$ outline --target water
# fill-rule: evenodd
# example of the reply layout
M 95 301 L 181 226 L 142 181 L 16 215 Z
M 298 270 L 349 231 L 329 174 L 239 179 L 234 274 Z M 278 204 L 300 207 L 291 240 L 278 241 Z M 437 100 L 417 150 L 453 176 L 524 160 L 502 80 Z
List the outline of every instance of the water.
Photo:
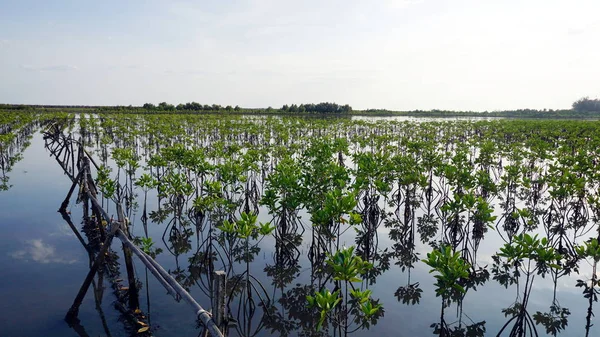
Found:
M 63 319 L 89 269 L 88 255 L 67 224 L 57 211 L 71 184 L 70 180 L 44 148 L 44 143 L 40 134 L 36 134 L 23 154 L 23 159 L 14 166 L 10 176 L 11 189 L 0 193 L 0 336 L 128 336 L 129 332 L 114 304 L 116 298 L 107 284 L 100 303 L 94 300 L 91 288 L 81 307 L 79 315 L 81 326 L 72 328 Z M 429 325 L 438 321 L 441 300 L 434 295 L 433 278 L 424 264 L 417 263 L 411 275 L 411 282 L 419 282 L 424 293 L 418 305 L 403 305 L 394 296 L 395 289 L 407 282 L 407 275 L 394 266 L 380 276 L 372 289 L 374 298 L 380 298 L 385 308 L 385 316 L 369 329 L 356 331 L 352 336 L 388 335 L 403 336 L 425 336 L 432 335 Z M 168 296 L 160 284 L 149 274 L 147 284 L 144 266 L 136 260 L 136 273 L 143 285 L 140 294 L 141 309 L 148 314 L 154 336 L 196 336 L 201 333 L 196 327 L 194 315 L 184 302 L 178 303 Z M 491 279 L 482 287 L 468 293 L 462 311 L 475 322 L 486 320 L 487 335 L 495 336 L 506 320 L 500 310 L 511 305 L 514 300 L 514 288 L 507 290 Z M 586 302 L 579 289 L 574 287 L 578 275 L 561 278 L 557 291 L 560 305 L 571 310 L 568 329 L 559 336 L 582 336 L 584 332 Z M 272 279 L 263 272 L 265 265 L 273 265 L 274 239 L 266 238 L 260 245 L 260 250 L 251 265 L 252 271 L 276 300 L 282 293 L 272 288 Z M 190 253 L 183 254 L 178 259 L 166 252 L 165 245 L 158 239 L 163 235 L 164 225 L 149 224 L 149 233 L 164 251 L 156 260 L 171 271 L 180 266 L 186 270 Z M 538 279 L 532 292 L 529 311 L 546 311 L 551 303 L 552 283 L 547 280 Z M 297 275 L 284 291 L 310 281 L 309 263 L 307 258 L 308 244 L 307 239 L 301 246 L 300 269 Z M 491 263 L 491 256 L 502 243 L 498 237 L 488 235 L 478 254 L 478 261 Z M 75 226 L 81 228 L 82 210 L 73 198 L 68 207 Z M 192 286 L 190 292 L 202 306 L 209 307 L 209 300 L 197 286 Z M 134 236 L 143 236 L 139 210 L 132 218 Z M 382 226 L 379 235 L 381 248 L 392 244 Z M 156 197 L 149 195 L 149 210 L 156 209 Z M 343 236 L 342 245 L 353 245 L 352 236 Z M 258 331 L 257 336 L 268 336 L 273 333 L 267 328 Z M 421 244 L 417 249 L 422 256 L 431 249 Z M 454 321 L 453 306 L 448 309 L 448 322 Z M 259 310 L 254 322 L 256 328 L 263 313 Z M 592 327 L 591 336 L 600 334 L 600 327 Z M 117 240 L 111 247 L 120 252 L 120 244 Z M 233 270 L 241 273 L 244 266 L 236 265 Z M 262 212 L 261 221 L 271 220 Z M 537 326 L 541 336 L 545 335 L 542 326 Z M 584 267 L 582 273 L 589 272 L 589 267 Z

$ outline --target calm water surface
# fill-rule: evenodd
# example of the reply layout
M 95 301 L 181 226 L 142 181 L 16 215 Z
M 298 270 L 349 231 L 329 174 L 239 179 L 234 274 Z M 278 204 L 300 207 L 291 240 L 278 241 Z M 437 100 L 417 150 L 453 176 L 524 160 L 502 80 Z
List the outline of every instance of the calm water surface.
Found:
M 45 149 L 40 134 L 35 134 L 30 147 L 25 150 L 23 159 L 15 165 L 10 175 L 12 188 L 0 194 L 0 336 L 82 336 L 82 330 L 76 331 L 67 325 L 63 319 L 88 271 L 89 265 L 88 255 L 57 210 L 70 187 L 70 180 Z M 394 266 L 377 279 L 377 283 L 372 288 L 374 298 L 380 298 L 385 308 L 385 315 L 374 327 L 351 334 L 356 336 L 432 336 L 431 324 L 438 321 L 441 300 L 434 295 L 433 277 L 422 263 L 418 263 L 411 275 L 411 282 L 420 282 L 424 294 L 419 305 L 408 306 L 398 302 L 394 294 L 398 286 L 407 284 L 407 275 Z M 200 332 L 195 326 L 194 315 L 185 303 L 176 303 L 149 273 L 149 283 L 145 283 L 145 267 L 137 261 L 136 272 L 143 284 L 140 301 L 143 311 L 149 313 L 150 322 L 156 336 L 197 336 Z M 500 310 L 512 304 L 515 296 L 514 288 L 507 290 L 491 279 L 482 287 L 468 293 L 464 303 L 464 313 L 474 321 L 486 321 L 487 335 L 494 336 L 506 320 Z M 81 307 L 79 316 L 84 333 L 90 336 L 128 336 L 118 311 L 113 307 L 115 297 L 106 284 L 106 288 L 98 308 L 90 289 Z M 570 309 L 569 327 L 560 336 L 582 337 L 584 332 L 586 302 L 579 289 L 574 287 L 576 276 L 562 278 L 558 287 L 558 298 L 561 305 Z M 271 280 L 263 271 L 265 265 L 273 265 L 274 240 L 266 238 L 261 244 L 261 250 L 251 267 L 257 278 L 277 296 L 281 293 L 270 288 Z M 548 311 L 552 296 L 552 283 L 547 280 L 538 279 L 534 287 L 528 311 Z M 501 244 L 500 239 L 489 234 L 478 254 L 482 263 L 491 263 L 491 256 Z M 188 256 L 180 256 L 178 260 L 165 250 L 156 260 L 168 269 L 174 270 L 178 263 L 185 269 Z M 306 257 L 307 247 L 305 242 L 302 247 L 301 268 L 298 276 L 289 286 L 309 281 L 309 265 Z M 82 216 L 81 207 L 73 198 L 69 206 L 73 222 L 80 228 Z M 192 287 L 191 293 L 202 306 L 210 307 L 208 299 L 197 287 Z M 139 212 L 132 219 L 134 235 L 143 235 Z M 150 236 L 160 238 L 165 225 L 149 224 Z M 379 234 L 380 247 L 390 244 L 384 228 Z M 600 336 L 600 325 L 592 328 L 591 336 Z M 156 200 L 150 196 L 149 210 L 156 208 Z M 264 328 L 257 336 L 270 336 L 271 332 Z M 112 247 L 118 252 L 120 245 L 117 240 Z M 446 319 L 451 323 L 454 316 L 449 312 Z M 352 245 L 353 239 L 348 238 L 342 243 Z M 425 252 L 430 248 L 422 246 L 416 249 Z M 539 334 L 544 337 L 543 327 L 538 326 Z

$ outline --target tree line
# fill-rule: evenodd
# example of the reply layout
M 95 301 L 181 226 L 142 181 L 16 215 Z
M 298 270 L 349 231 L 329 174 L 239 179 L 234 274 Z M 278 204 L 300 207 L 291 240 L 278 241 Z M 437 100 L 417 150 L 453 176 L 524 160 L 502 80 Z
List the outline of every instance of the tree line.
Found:
M 157 105 L 150 103 L 145 103 L 141 108 L 147 111 L 220 111 L 227 111 L 227 112 L 247 110 L 258 110 L 256 109 L 243 109 L 237 105 L 233 107 L 230 105 L 224 107 L 217 104 L 207 105 L 209 104 L 201 104 L 197 102 L 190 102 L 183 104 L 174 105 L 166 102 L 162 102 Z M 280 112 L 295 113 L 307 113 L 324 114 L 333 113 L 335 114 L 348 113 L 352 111 L 352 107 L 348 104 L 342 105 L 326 102 L 315 104 L 299 104 L 283 105 L 279 110 Z M 257 109 L 269 112 L 278 111 L 270 107 L 263 109 Z
M 541 109 L 524 109 L 480 112 L 472 111 L 451 111 L 434 109 L 429 110 L 396 111 L 384 109 L 368 109 L 361 111 L 356 111 L 348 104 L 342 105 L 326 102 L 315 104 L 285 104 L 279 109 L 270 107 L 266 108 L 243 108 L 238 105 L 234 106 L 229 105 L 223 106 L 216 104 L 201 104 L 197 102 L 182 103 L 175 105 L 164 102 L 158 104 L 146 103 L 141 106 L 97 106 L 75 105 L 33 105 L 0 103 L 0 111 L 22 110 L 33 111 L 97 112 L 114 112 L 147 113 L 157 112 L 184 113 L 196 113 L 203 112 L 207 113 L 224 112 L 258 114 L 263 113 L 291 113 L 326 114 L 354 114 L 377 115 L 438 116 L 482 116 L 505 117 L 530 117 L 534 118 L 557 117 L 563 118 L 574 117 L 585 117 L 600 115 L 600 99 L 591 99 L 586 96 L 572 103 L 572 109 Z
M 233 108 L 230 104 L 225 107 L 217 104 L 210 105 L 206 104 L 202 105 L 202 104 L 195 102 L 190 102 L 183 104 L 178 104 L 177 106 L 164 102 L 162 102 L 157 105 L 150 103 L 145 103 L 142 108 L 149 111 L 239 111 L 243 110 L 237 105 Z
M 289 112 L 310 113 L 317 113 L 321 114 L 332 113 L 348 113 L 352 111 L 352 107 L 348 104 L 344 105 L 339 105 L 335 103 L 324 102 L 316 104 L 301 104 L 299 105 L 293 104 L 289 106 L 287 104 L 282 106 L 281 111 Z

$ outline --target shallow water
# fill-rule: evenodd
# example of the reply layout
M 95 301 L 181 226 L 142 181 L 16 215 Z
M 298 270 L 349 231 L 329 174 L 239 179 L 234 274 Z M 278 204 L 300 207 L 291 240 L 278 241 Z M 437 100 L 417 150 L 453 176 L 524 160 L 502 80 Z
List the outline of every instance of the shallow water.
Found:
M 88 271 L 89 263 L 87 254 L 57 210 L 72 183 L 45 149 L 41 135 L 37 133 L 23 155 L 23 159 L 15 165 L 10 175 L 13 188 L 0 193 L 0 300 L 0 336 L 75 336 L 85 334 L 91 336 L 129 336 L 119 315 L 113 304 L 116 299 L 107 284 L 99 308 L 90 289 L 81 307 L 79 317 L 83 330 L 71 328 L 63 319 Z M 407 282 L 407 275 L 394 266 L 377 278 L 377 283 L 371 287 L 374 298 L 380 298 L 385 308 L 385 316 L 367 330 L 356 331 L 352 336 L 390 335 L 399 336 L 432 336 L 430 325 L 438 320 L 441 300 L 435 296 L 432 276 L 424 264 L 417 263 L 411 275 L 411 282 L 419 282 L 424 293 L 418 305 L 403 305 L 394 296 L 395 289 Z M 143 284 L 140 294 L 141 309 L 149 315 L 154 336 L 197 336 L 200 332 L 195 326 L 194 315 L 184 302 L 178 303 L 168 296 L 160 284 L 148 273 L 149 283 L 145 282 L 145 268 L 136 260 L 137 276 Z M 468 293 L 462 311 L 475 322 L 486 320 L 487 335 L 494 336 L 506 321 L 500 310 L 514 303 L 514 288 L 507 290 L 491 279 L 482 287 Z M 582 336 L 584 332 L 586 302 L 579 289 L 574 287 L 576 276 L 562 278 L 557 288 L 559 304 L 570 309 L 569 327 L 560 336 Z M 260 245 L 261 250 L 251 265 L 253 273 L 276 299 L 281 291 L 271 288 L 272 279 L 263 272 L 265 265 L 273 265 L 274 240 L 267 237 Z M 551 281 L 538 279 L 534 287 L 528 310 L 533 313 L 537 310 L 546 311 L 551 303 L 552 285 Z M 156 260 L 168 270 L 175 270 L 178 264 L 185 270 L 190 253 L 184 254 L 177 259 L 167 252 L 162 242 L 157 239 L 157 244 L 165 250 Z M 301 245 L 300 272 L 286 290 L 310 280 L 310 269 L 306 255 L 308 242 Z M 491 256 L 503 242 L 497 237 L 488 234 L 478 254 L 480 261 L 491 262 Z M 69 208 L 74 224 L 80 229 L 82 217 L 81 206 L 72 198 Z M 190 292 L 202 306 L 209 307 L 209 299 L 195 285 Z M 131 219 L 133 226 L 133 235 L 143 236 L 139 210 Z M 163 235 L 164 226 L 150 223 L 149 236 L 159 238 Z M 383 226 L 379 234 L 379 247 L 387 247 L 390 243 Z M 342 246 L 354 244 L 351 235 L 340 238 Z M 148 206 L 150 210 L 157 208 L 156 199 L 151 194 Z M 262 329 L 256 336 L 268 336 L 272 334 L 269 329 Z M 453 322 L 454 305 L 448 311 L 448 321 Z M 600 327 L 594 326 L 590 336 L 600 335 Z M 112 247 L 119 252 L 121 244 L 116 241 Z M 426 253 L 429 247 L 421 246 L 416 249 Z M 271 220 L 262 212 L 261 221 Z M 237 265 L 234 270 L 241 272 L 243 266 Z M 197 248 L 192 239 L 192 252 Z M 540 335 L 544 335 L 542 327 L 538 327 Z

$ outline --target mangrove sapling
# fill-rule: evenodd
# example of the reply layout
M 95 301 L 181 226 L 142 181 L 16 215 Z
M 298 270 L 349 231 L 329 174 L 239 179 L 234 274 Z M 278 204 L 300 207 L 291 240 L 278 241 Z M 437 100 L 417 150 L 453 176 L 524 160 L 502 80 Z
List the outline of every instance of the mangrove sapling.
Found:
M 455 327 L 453 334 L 465 329 L 480 333 L 485 332 L 485 322 L 477 323 L 473 322 L 473 325 L 462 327 L 462 318 L 463 301 L 467 290 L 484 284 L 489 278 L 489 273 L 486 267 L 479 266 L 476 259 L 479 243 L 484 233 L 475 227 L 480 226 L 486 228 L 491 227 L 496 217 L 492 215 L 493 209 L 483 197 L 474 195 L 472 191 L 468 191 L 461 195 L 454 195 L 454 200 L 441 207 L 449 211 L 451 218 L 456 214 L 460 214 L 465 213 L 463 222 L 464 230 L 467 235 L 462 239 L 462 249 L 456 251 L 454 247 L 451 253 L 460 253 L 461 258 L 464 260 L 467 266 L 468 276 L 461 279 L 461 285 L 464 291 L 460 292 L 455 292 L 452 300 L 457 303 L 459 315 L 458 326 Z M 468 234 L 472 224 L 474 232 L 470 238 Z M 439 328 L 442 329 L 441 323 Z M 447 245 L 444 249 L 448 249 Z
M 475 195 L 478 202 L 475 212 L 472 213 L 473 221 L 471 247 L 473 256 L 470 258 L 471 264 L 475 264 L 477 260 L 477 253 L 480 243 L 488 229 L 496 218 L 492 213 L 494 209 L 491 205 L 498 193 L 498 185 L 499 175 L 495 165 L 498 161 L 498 151 L 494 143 L 490 141 L 485 141 L 480 147 L 478 157 L 475 159 L 476 169 Z
M 307 295 L 306 297 L 309 307 L 316 308 L 319 312 L 319 317 L 318 322 L 316 326 L 316 331 L 320 330 L 323 325 L 328 314 L 333 311 L 336 307 L 342 300 L 340 297 L 340 288 L 332 293 L 327 289 L 325 288 L 317 292 L 315 292 L 314 296 Z
M 148 237 L 147 226 L 147 218 L 148 220 L 147 211 L 147 196 L 149 191 L 155 188 L 159 183 L 153 178 L 151 174 L 144 173 L 135 181 L 134 185 L 141 188 L 144 193 L 143 207 L 142 216 L 142 221 L 144 224 L 144 229 L 146 237 Z
M 476 256 L 479 244 L 484 234 L 496 218 L 492 214 L 493 210 L 488 199 L 495 190 L 495 185 L 487 171 L 476 170 L 468 148 L 464 145 L 458 145 L 456 151 L 452 156 L 449 163 L 443 164 L 440 169 L 446 179 L 446 183 L 452 191 L 445 198 L 439 210 L 442 217 L 442 228 L 444 232 L 442 244 L 451 245 L 453 252 L 460 251 L 464 260 L 473 268 L 473 276 L 483 275 L 486 273 L 480 269 L 476 271 L 477 261 Z M 486 153 L 480 161 L 485 166 L 491 165 L 490 160 L 485 158 Z
M 159 186 L 162 186 L 161 191 L 162 195 L 167 201 L 164 205 L 166 210 L 172 213 L 172 217 L 165 229 L 162 236 L 163 241 L 170 253 L 177 257 L 177 256 L 190 250 L 191 246 L 189 239 L 193 234 L 190 228 L 190 221 L 183 217 L 184 212 L 191 197 L 194 192 L 193 186 L 188 180 L 186 175 L 182 173 L 176 173 L 170 170 L 159 183 Z M 171 248 L 164 238 L 169 231 L 169 242 L 172 244 Z
M 589 209 L 593 207 L 593 196 L 596 189 L 593 179 L 594 169 L 593 164 L 587 154 L 582 151 L 576 151 L 564 146 L 559 149 L 559 156 L 555 163 L 550 163 L 548 181 L 550 200 L 550 206 L 544 218 L 545 228 L 553 245 L 561 254 L 575 256 L 574 246 L 578 239 L 586 236 L 595 227 L 591 226 Z
M 512 327 L 508 330 L 508 336 L 515 337 L 538 336 L 534 322 L 527 309 L 536 274 L 543 278 L 553 269 L 560 271 L 562 255 L 555 251 L 546 238 L 538 239 L 537 235 L 522 234 L 514 238 L 512 243 L 506 243 L 493 258 L 494 262 L 493 269 L 494 279 L 507 288 L 515 283 L 517 290 L 517 298 L 511 307 L 503 310 L 504 314 L 511 317 L 496 335 L 500 337 L 512 322 Z M 522 275 L 524 276 L 525 282 L 521 288 Z M 522 288 L 522 295 L 518 290 Z
M 311 220 L 313 224 L 312 240 L 309 255 L 312 264 L 321 264 L 324 256 L 323 252 L 332 252 L 334 243 L 340 234 L 340 215 L 354 208 L 356 203 L 355 196 L 350 197 L 347 186 L 350 180 L 349 171 L 345 166 L 339 166 L 334 157 L 334 144 L 330 138 L 314 138 L 303 152 L 301 160 L 302 170 L 301 182 L 303 199 L 303 205 L 311 216 Z M 344 200 L 339 200 L 341 195 L 344 195 Z M 335 246 L 339 248 L 339 240 Z M 339 218 L 334 217 L 336 212 Z M 345 208 L 351 208 L 341 212 Z M 349 206 L 348 203 L 355 203 Z
M 395 264 L 401 267 L 402 271 L 408 270 L 407 282 L 406 286 L 400 286 L 395 293 L 399 300 L 406 304 L 419 302 L 421 293 L 418 282 L 411 284 L 411 271 L 418 259 L 418 255 L 415 250 L 417 223 L 416 211 L 422 203 L 422 192 L 427 183 L 427 178 L 422 170 L 422 166 L 417 152 L 421 144 L 409 143 L 408 145 L 411 150 L 406 154 L 399 154 L 392 158 L 393 167 L 392 172 L 394 179 L 397 183 L 397 189 L 387 201 L 387 205 L 392 207 L 393 211 L 386 214 L 384 221 L 386 228 L 390 228 L 389 237 L 394 243 L 390 254 L 397 259 Z
M 440 337 L 447 337 L 451 336 L 451 330 L 445 319 L 445 309 L 452 303 L 453 299 L 459 297 L 467 291 L 463 286 L 464 280 L 469 277 L 469 264 L 461 257 L 459 252 L 453 252 L 451 246 L 447 245 L 443 245 L 427 254 L 427 258 L 421 261 L 431 267 L 430 273 L 436 272 L 435 278 L 436 296 L 442 298 L 442 303 L 439 322 L 432 325 L 434 329 L 434 333 L 439 334 Z
M 242 180 L 245 185 L 243 189 L 243 199 L 244 199 L 242 207 L 244 212 L 248 213 L 252 212 L 257 214 L 259 211 L 259 202 L 262 192 L 257 184 L 259 168 L 258 162 L 259 158 L 259 152 L 253 148 L 249 148 L 242 156 L 241 164 L 244 177 Z
M 114 179 L 110 179 L 110 172 L 113 170 L 109 166 L 101 165 L 97 172 L 96 185 L 98 186 L 99 190 L 102 194 L 103 200 L 112 200 L 116 197 L 118 181 Z M 109 207 L 110 203 L 107 203 L 106 210 L 109 211 Z
M 378 238 L 377 231 L 381 223 L 385 216 L 384 211 L 379 204 L 380 200 L 386 198 L 392 187 L 394 177 L 391 168 L 393 164 L 390 160 L 390 155 L 387 150 L 380 150 L 376 153 L 373 149 L 373 152 L 357 153 L 353 155 L 354 161 L 357 165 L 355 172 L 355 181 L 353 185 L 353 189 L 357 194 L 356 198 L 357 202 L 356 208 L 362 219 L 361 226 L 355 229 L 356 233 L 356 237 L 355 241 L 357 245 L 356 254 L 365 260 L 374 263 L 373 267 L 365 276 L 371 284 L 375 282 L 377 276 L 389 268 L 389 260 L 392 254 L 387 252 L 380 252 L 378 248 Z
M 335 249 L 339 248 L 341 235 L 348 229 L 362 222 L 361 216 L 353 211 L 356 206 L 356 197 L 354 192 L 346 192 L 341 188 L 335 188 L 331 191 L 326 193 L 322 209 L 317 210 L 311 214 L 311 220 L 313 223 L 313 227 L 318 234 L 318 239 L 322 242 L 321 246 L 325 246 L 328 252 L 332 252 L 334 249 L 333 243 L 335 242 Z M 349 226 L 342 230 L 342 224 L 348 224 Z M 343 217 L 348 214 L 348 217 Z
M 238 239 L 233 233 L 227 233 L 221 232 L 221 235 L 217 234 L 215 227 L 230 219 L 230 215 L 235 211 L 235 206 L 232 206 L 227 200 L 223 198 L 222 186 L 219 181 L 213 181 L 205 180 L 201 191 L 193 201 L 193 205 L 188 212 L 190 218 L 195 225 L 197 242 L 197 250 L 190 259 L 191 282 L 199 285 L 201 289 L 211 289 L 212 282 L 211 278 L 215 269 L 215 263 L 220 260 L 228 275 L 230 275 L 234 262 L 232 251 Z M 220 246 L 224 247 L 224 250 L 219 249 Z M 208 297 L 210 292 L 206 290 Z M 206 280 L 202 277 L 206 275 Z
M 465 145 L 459 145 L 455 153 L 449 153 L 449 162 L 443 164 L 439 169 L 439 173 L 443 175 L 445 187 L 443 192 L 444 196 L 440 200 L 441 206 L 437 209 L 439 218 L 441 219 L 441 227 L 443 235 L 442 243 L 451 245 L 453 250 L 457 250 L 460 245 L 464 245 L 468 239 L 468 230 L 464 213 L 466 211 L 463 200 L 472 197 L 471 191 L 474 186 L 474 177 L 472 176 L 473 166 L 468 159 L 467 155 L 468 151 Z
M 568 317 L 570 313 L 569 309 L 561 307 L 556 299 L 554 299 L 550 307 L 550 311 L 543 313 L 538 311 L 532 316 L 537 325 L 542 325 L 546 329 L 546 333 L 553 336 L 556 336 L 567 327 L 568 323 Z
M 162 252 L 162 248 L 155 248 L 154 246 L 155 242 L 154 242 L 151 237 L 134 237 L 133 243 L 138 246 L 140 246 L 141 250 L 153 259 L 156 259 L 156 256 Z M 144 268 L 145 274 L 146 301 L 146 306 L 148 313 L 150 310 L 150 292 L 148 274 L 148 268 Z M 134 313 L 138 313 L 139 309 Z
M 522 163 L 523 157 L 521 148 L 513 146 L 508 155 L 509 164 L 502 167 L 504 173 L 501 177 L 498 187 L 499 191 L 500 206 L 502 210 L 502 214 L 498 220 L 497 231 L 505 242 L 510 243 L 514 237 L 526 231 L 530 213 L 525 209 L 521 209 L 517 208 L 518 200 L 518 187 L 522 180 Z
M 236 327 L 241 335 L 250 336 L 252 320 L 256 308 L 254 300 L 254 293 L 258 296 L 264 309 L 269 306 L 270 300 L 266 291 L 262 285 L 250 272 L 250 263 L 259 250 L 258 246 L 264 237 L 271 234 L 275 228 L 269 223 L 257 223 L 257 215 L 251 213 L 249 214 L 242 212 L 239 220 L 235 222 L 223 221 L 222 225 L 216 227 L 229 237 L 233 236 L 243 241 L 244 251 L 241 260 L 245 262 L 245 271 L 241 274 L 236 276 L 237 280 L 232 288 L 236 288 L 236 284 L 243 280 L 245 287 L 245 291 L 242 297 L 240 297 L 240 303 L 238 307 L 238 322 L 241 322 Z M 249 241 L 252 239 L 257 240 L 260 236 L 260 239 L 251 246 Z
M 155 259 L 158 254 L 162 253 L 162 249 L 154 247 L 155 242 L 153 241 L 151 237 L 136 237 L 133 239 L 133 243 L 140 247 L 141 250 L 149 256 Z
M 581 245 L 575 248 L 578 257 L 592 266 L 592 274 L 590 279 L 586 280 L 578 279 L 576 286 L 583 288 L 584 299 L 585 297 L 588 301 L 588 305 L 586 319 L 586 324 L 585 328 L 586 332 L 586 337 L 588 337 L 590 333 L 590 329 L 592 325 L 591 320 L 593 315 L 593 303 L 598 301 L 598 295 L 600 295 L 600 283 L 597 274 L 598 263 L 600 260 L 600 246 L 597 238 L 593 238 Z
M 441 164 L 440 156 L 433 145 L 426 142 L 422 147 L 421 156 L 421 164 L 426 179 L 426 184 L 423 188 L 423 201 L 421 207 L 423 214 L 417 218 L 417 231 L 419 234 L 421 242 L 428 243 L 437 233 L 439 225 L 439 220 L 435 215 L 437 210 L 435 205 L 440 201 L 441 194 L 439 186 L 434 179 L 435 172 Z
M 316 328 L 319 330 L 328 316 L 333 325 L 334 331 L 338 330 L 338 335 L 346 336 L 364 327 L 368 328 L 371 323 L 375 323 L 383 314 L 383 307 L 378 301 L 371 298 L 371 290 L 361 290 L 356 288 L 353 283 L 362 282 L 361 276 L 365 275 L 369 269 L 373 267 L 371 263 L 364 261 L 358 256 L 354 254 L 354 246 L 340 250 L 329 256 L 326 262 L 335 284 L 335 291 L 331 292 L 324 287 L 313 296 L 307 296 L 306 298 L 310 307 L 319 310 L 319 320 Z M 357 324 L 353 329 L 351 323 Z
M 553 288 L 552 301 L 548 312 L 542 312 L 538 311 L 532 316 L 536 323 L 545 327 L 547 333 L 556 336 L 568 326 L 568 317 L 570 314 L 569 308 L 562 308 L 557 298 L 557 287 L 559 279 L 564 276 L 570 275 L 572 271 L 579 273 L 578 267 L 579 257 L 568 254 L 564 254 L 560 262 L 561 269 L 550 268 L 549 273 L 553 282 Z
M 548 150 L 549 145 L 545 142 L 538 140 L 530 140 L 531 146 L 530 150 L 526 155 L 526 159 L 529 164 L 523 166 L 523 173 L 522 182 L 518 193 L 520 198 L 525 201 L 525 207 L 520 214 L 525 219 L 524 226 L 527 231 L 532 231 L 538 227 L 546 212 L 547 194 L 547 176 L 549 155 Z
M 303 226 L 298 215 L 301 206 L 302 196 L 299 181 L 301 169 L 297 161 L 284 153 L 270 174 L 265 179 L 265 185 L 263 194 L 260 204 L 266 207 L 273 218 L 271 222 L 277 227 L 274 232 L 275 244 L 274 265 L 267 265 L 264 269 L 268 276 L 272 276 L 275 289 L 279 289 L 283 295 L 284 287 L 295 279 L 300 269 L 299 259 L 301 254 L 299 248 L 302 242 Z
M 117 173 L 115 181 L 119 182 L 118 196 L 118 200 L 124 199 L 126 208 L 130 210 L 130 206 L 134 204 L 133 182 L 135 179 L 135 174 L 139 166 L 139 157 L 135 155 L 131 148 L 114 148 L 111 155 L 117 166 Z M 120 184 L 121 178 L 121 173 L 122 169 L 125 176 L 125 184 Z
M 226 157 L 222 163 L 215 165 L 215 172 L 217 176 L 217 180 L 221 183 L 222 187 L 223 197 L 233 207 L 237 208 L 243 204 L 243 197 L 244 185 L 246 178 L 241 159 L 234 156 L 237 149 L 235 151 L 230 148 L 230 157 Z M 233 213 L 228 216 L 233 219 L 234 217 Z

